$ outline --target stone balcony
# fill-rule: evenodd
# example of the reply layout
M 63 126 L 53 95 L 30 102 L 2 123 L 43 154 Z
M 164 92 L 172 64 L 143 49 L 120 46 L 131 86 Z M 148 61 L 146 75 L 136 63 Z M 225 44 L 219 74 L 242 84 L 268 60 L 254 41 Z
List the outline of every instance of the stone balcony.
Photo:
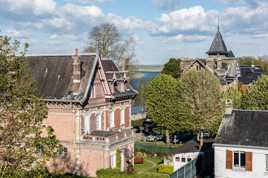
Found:
M 95 144 L 103 144 L 107 145 L 125 141 L 133 138 L 134 136 L 134 134 L 132 130 L 130 129 L 121 129 L 123 130 L 113 131 L 94 131 L 89 134 L 83 134 L 82 136 L 83 142 Z

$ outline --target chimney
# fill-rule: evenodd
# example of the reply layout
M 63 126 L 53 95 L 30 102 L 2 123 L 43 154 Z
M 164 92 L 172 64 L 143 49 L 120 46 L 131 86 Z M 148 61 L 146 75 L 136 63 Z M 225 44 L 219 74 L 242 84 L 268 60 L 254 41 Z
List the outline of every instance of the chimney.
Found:
M 124 71 L 128 71 L 129 58 L 125 58 L 124 60 L 123 58 L 122 70 Z
M 73 62 L 73 86 L 72 90 L 74 95 L 78 95 L 79 93 L 80 86 L 81 76 L 81 66 L 79 54 L 79 50 L 77 49 L 75 49 L 75 53 L 73 57 L 72 56 Z
M 231 115 L 233 110 L 233 101 L 231 99 L 227 99 L 225 102 L 225 115 Z

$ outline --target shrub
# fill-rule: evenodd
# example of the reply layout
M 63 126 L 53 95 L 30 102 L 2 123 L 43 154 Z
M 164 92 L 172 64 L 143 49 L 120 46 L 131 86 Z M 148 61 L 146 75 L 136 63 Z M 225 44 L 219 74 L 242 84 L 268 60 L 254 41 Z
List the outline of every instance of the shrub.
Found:
M 136 142 L 135 145 L 135 151 L 144 152 L 150 154 L 167 155 L 174 153 L 177 149 L 177 147 L 173 147 L 164 145 L 159 145 L 151 143 Z
M 143 157 L 135 156 L 134 160 L 134 164 L 144 164 L 144 158 Z
M 158 166 L 158 171 L 159 173 L 168 174 L 172 174 L 173 172 L 173 166 L 161 164 Z
M 116 168 L 120 168 L 121 166 L 121 153 L 119 149 L 117 149 L 116 152 Z

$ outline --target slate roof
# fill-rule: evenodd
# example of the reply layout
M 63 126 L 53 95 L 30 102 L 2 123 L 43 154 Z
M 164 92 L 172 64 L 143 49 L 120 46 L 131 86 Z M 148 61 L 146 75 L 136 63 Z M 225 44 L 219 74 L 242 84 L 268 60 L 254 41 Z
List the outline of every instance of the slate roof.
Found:
M 95 54 L 80 54 L 81 68 L 81 74 L 80 91 L 78 95 L 74 95 L 72 91 L 73 81 L 72 79 L 73 75 L 73 60 L 72 55 L 59 55 L 37 56 L 27 56 L 26 61 L 32 74 L 33 78 L 36 83 L 39 96 L 46 100 L 53 100 L 71 102 L 80 102 L 81 105 L 88 99 L 92 83 L 94 80 L 94 76 L 96 67 L 98 60 Z M 118 100 L 130 98 L 135 97 L 137 93 L 128 82 L 124 78 L 124 73 L 119 71 L 113 60 L 104 60 L 100 60 L 110 89 L 112 91 L 113 98 Z M 116 87 L 114 84 L 113 75 L 114 71 L 116 74 L 116 81 L 118 84 Z M 125 82 L 126 89 L 123 91 L 121 90 L 122 86 L 118 83 Z
M 38 89 L 38 93 L 42 98 L 47 99 L 72 100 L 80 99 L 85 95 L 90 75 L 94 69 L 94 62 L 96 59 L 95 55 L 80 55 L 82 73 L 81 71 L 81 79 L 80 94 L 77 96 L 72 95 L 72 85 L 73 65 L 72 67 L 73 60 L 71 55 L 64 55 L 60 56 L 54 55 L 49 56 L 27 56 L 26 60 L 28 64 L 34 80 L 36 83 Z
M 231 115 L 226 116 L 223 120 L 219 129 L 218 134 L 215 141 L 216 144 L 239 145 L 247 146 L 268 147 L 268 111 L 260 111 L 238 110 L 234 110 Z
M 182 146 L 180 147 L 175 151 L 175 154 L 185 153 L 198 152 L 199 152 L 199 148 L 198 144 L 195 140 L 191 140 L 187 142 Z
M 240 66 L 240 77 L 239 75 L 238 79 L 240 83 L 248 85 L 249 84 L 255 81 L 261 76 L 263 72 L 262 71 L 259 67 L 245 66 Z
M 208 52 L 206 53 L 209 55 L 218 55 L 216 54 L 226 55 L 226 57 L 229 53 L 226 46 L 222 36 L 220 32 L 219 27 L 218 30 L 214 38 L 210 48 Z

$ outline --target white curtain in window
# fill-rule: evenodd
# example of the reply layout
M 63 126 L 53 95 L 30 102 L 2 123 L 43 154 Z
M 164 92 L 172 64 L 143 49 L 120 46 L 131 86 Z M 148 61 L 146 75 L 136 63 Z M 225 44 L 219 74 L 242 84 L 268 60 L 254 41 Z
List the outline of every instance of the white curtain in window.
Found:
M 109 122 L 110 128 L 114 128 L 114 111 L 110 111 L 109 114 Z
M 125 114 L 124 109 L 121 109 L 120 116 L 120 124 L 123 125 L 125 124 L 125 115 L 124 117 Z
M 96 123 L 97 121 L 96 126 L 97 128 L 95 129 L 100 130 L 101 130 L 102 122 L 102 112 L 99 112 L 98 114 L 97 112 Z
M 84 126 L 85 128 L 84 127 L 85 133 L 89 134 L 90 132 L 90 114 L 86 114 L 85 117 L 85 121 Z

